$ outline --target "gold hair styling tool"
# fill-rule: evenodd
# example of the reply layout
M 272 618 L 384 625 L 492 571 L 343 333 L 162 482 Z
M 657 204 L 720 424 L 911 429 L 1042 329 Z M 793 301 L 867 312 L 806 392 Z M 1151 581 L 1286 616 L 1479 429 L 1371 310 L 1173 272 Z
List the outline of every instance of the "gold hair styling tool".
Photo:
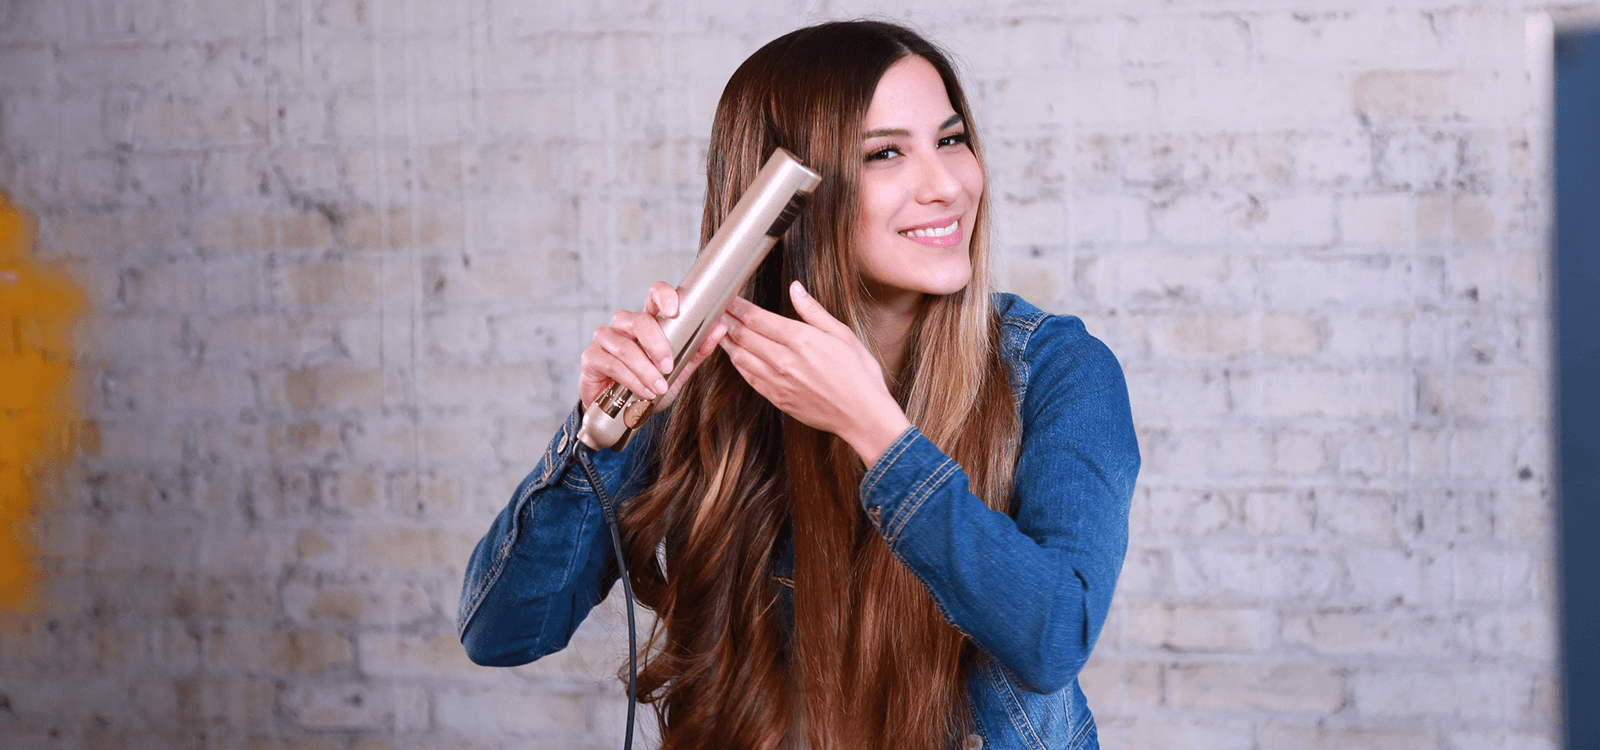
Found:
M 673 352 L 674 369 L 666 379 L 670 386 L 677 384 L 687 363 L 706 338 L 732 298 L 744 287 L 763 259 L 794 220 L 819 183 L 821 177 L 780 147 L 769 159 L 702 251 L 678 288 L 679 315 L 658 318 Z M 578 439 L 593 450 L 624 447 L 632 433 L 652 414 L 663 395 L 644 400 L 616 382 L 587 407 Z

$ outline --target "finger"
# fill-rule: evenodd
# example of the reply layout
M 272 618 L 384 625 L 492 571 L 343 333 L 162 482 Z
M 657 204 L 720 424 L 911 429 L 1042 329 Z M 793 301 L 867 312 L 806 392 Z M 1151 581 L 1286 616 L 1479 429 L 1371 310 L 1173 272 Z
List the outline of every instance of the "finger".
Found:
M 730 362 L 745 380 L 759 393 L 770 400 L 767 385 L 770 381 L 773 369 L 768 362 L 741 345 L 730 335 L 722 340 L 720 345 L 726 353 Z
M 665 380 L 640 347 L 639 342 L 614 328 L 607 327 L 596 330 L 593 339 L 594 343 L 607 357 L 593 357 L 593 369 L 623 384 L 636 394 L 651 398 L 666 390 Z M 588 355 L 594 346 L 585 350 L 586 368 L 589 363 Z
M 830 314 L 825 307 L 808 293 L 800 281 L 796 280 L 790 286 L 790 295 L 796 310 L 804 322 L 837 336 L 847 335 L 854 339 L 854 331 Z
M 677 316 L 679 312 L 679 302 L 677 292 L 675 288 L 663 281 L 657 281 L 652 284 L 647 294 L 644 310 L 648 314 L 671 318 Z
M 657 318 L 648 312 L 636 313 L 625 311 L 618 311 L 613 318 L 612 327 L 634 338 L 652 363 L 661 373 L 670 373 L 672 368 L 672 352 L 670 344 Z
M 662 402 L 661 408 L 665 408 L 675 402 L 676 398 L 690 378 L 706 358 L 716 351 L 727 330 L 726 324 L 719 320 L 714 326 L 689 360 L 685 363 L 683 371 L 679 375 L 669 386 L 666 397 Z
M 723 339 L 724 344 L 731 342 L 739 348 L 769 363 L 777 364 L 790 347 L 750 325 L 747 320 L 730 314 L 723 321 L 727 331 Z M 800 326 L 805 324 L 774 315 L 784 322 Z M 753 309 L 766 315 L 773 315 L 752 305 Z
M 798 335 L 807 324 L 776 314 L 736 296 L 728 305 L 727 312 L 735 320 L 735 328 L 745 328 L 754 330 L 771 339 L 789 340 Z
M 684 365 L 680 374 L 669 386 L 667 393 L 667 398 L 663 403 L 663 408 L 673 402 L 686 384 L 709 355 L 715 352 L 720 342 L 721 336 L 718 330 L 723 327 L 719 324 Z
M 589 394 L 589 402 L 602 391 L 614 384 L 620 385 L 635 394 L 649 398 L 653 391 L 647 379 L 642 379 L 621 360 L 600 348 L 596 347 L 586 350 L 582 358 L 583 376 L 586 380 L 595 383 L 594 392 Z
M 696 358 L 702 358 L 708 355 L 715 350 L 718 344 L 728 331 L 728 328 L 725 322 L 719 320 L 710 331 L 705 340 L 696 352 Z
M 719 321 L 685 364 L 683 370 L 672 384 L 672 392 L 678 390 L 683 382 L 689 378 L 705 358 L 715 351 L 726 331 L 726 326 Z
M 586 405 L 593 403 L 603 391 L 611 386 L 614 381 L 603 375 L 584 370 L 580 372 L 579 385 L 580 402 Z

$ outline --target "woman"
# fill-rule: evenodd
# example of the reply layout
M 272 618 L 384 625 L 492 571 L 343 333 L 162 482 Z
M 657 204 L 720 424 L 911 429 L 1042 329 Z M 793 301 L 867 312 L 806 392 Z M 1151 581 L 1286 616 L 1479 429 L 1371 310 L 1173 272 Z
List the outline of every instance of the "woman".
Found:
M 665 748 L 810 748 L 1097 747 L 1094 724 L 1076 679 L 1104 622 L 1126 547 L 1127 510 L 1139 461 L 1124 384 L 1116 359 L 1073 318 L 1051 316 L 1012 296 L 990 294 L 983 169 L 969 109 L 948 59 L 909 29 L 874 21 L 803 28 L 767 44 L 740 67 L 725 89 L 713 126 L 702 242 L 707 241 L 771 151 L 786 147 L 824 177 L 812 201 L 695 358 L 701 367 L 621 453 L 595 454 L 609 491 L 625 499 L 620 520 L 633 586 L 659 617 L 640 678 L 640 699 L 656 705 Z M 594 494 L 572 461 L 579 414 L 576 410 L 474 552 L 462 598 L 461 637 L 475 662 L 496 665 L 522 664 L 558 650 L 618 576 Z M 613 381 L 653 398 L 673 364 L 655 316 L 676 314 L 675 292 L 658 281 L 641 313 L 619 312 L 584 351 L 579 393 L 586 404 Z

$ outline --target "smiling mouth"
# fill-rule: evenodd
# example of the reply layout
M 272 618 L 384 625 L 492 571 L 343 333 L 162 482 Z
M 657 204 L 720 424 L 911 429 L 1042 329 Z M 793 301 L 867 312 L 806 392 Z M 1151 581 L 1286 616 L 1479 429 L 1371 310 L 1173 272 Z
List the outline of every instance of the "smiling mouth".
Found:
M 940 228 L 927 228 L 903 231 L 899 232 L 900 235 L 911 238 L 917 238 L 930 237 L 935 238 L 948 236 L 958 231 L 960 227 L 960 221 L 952 221 L 950 225 Z

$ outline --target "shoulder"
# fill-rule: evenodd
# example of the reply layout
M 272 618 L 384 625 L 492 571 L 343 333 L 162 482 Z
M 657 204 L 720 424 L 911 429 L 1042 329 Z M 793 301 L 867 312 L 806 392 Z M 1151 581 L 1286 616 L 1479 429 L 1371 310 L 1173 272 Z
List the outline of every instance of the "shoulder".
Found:
M 1019 297 L 1004 292 L 994 295 L 993 307 L 1001 322 L 1003 352 L 1011 367 L 1019 401 L 1023 401 L 1039 380 L 1047 380 L 1054 386 L 1072 385 L 1073 390 L 1088 388 L 1097 390 L 1109 387 L 1125 389 L 1121 366 L 1109 347 L 1088 332 L 1082 320 L 1075 316 L 1048 313 Z
M 1013 295 L 997 295 L 993 305 L 1002 325 L 1005 355 L 1012 369 L 1014 392 L 1022 420 L 1022 453 L 1019 458 L 1018 476 L 1059 477 L 1054 469 L 1041 468 L 1041 463 L 1060 462 L 1065 451 L 1096 466 L 1092 474 L 1112 487 L 1125 512 L 1140 462 L 1127 385 L 1120 363 L 1108 347 L 1088 332 L 1083 322 L 1075 316 L 1049 314 Z

